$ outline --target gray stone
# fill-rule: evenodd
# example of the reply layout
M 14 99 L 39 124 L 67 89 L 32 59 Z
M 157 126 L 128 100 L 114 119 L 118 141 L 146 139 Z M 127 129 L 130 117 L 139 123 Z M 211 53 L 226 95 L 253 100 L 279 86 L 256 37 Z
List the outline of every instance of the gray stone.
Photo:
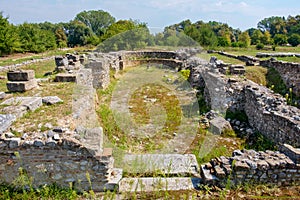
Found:
M 11 125 L 16 119 L 15 115 L 10 114 L 4 115 L 5 114 L 0 114 L 0 135 L 10 127 Z
M 191 178 L 163 178 L 159 177 L 155 178 L 150 177 L 152 178 L 123 178 L 120 183 L 119 192 L 145 192 L 166 191 L 176 191 L 193 190 L 198 189 L 201 183 L 201 179 Z
M 9 148 L 16 148 L 20 145 L 21 139 L 22 138 L 11 138 L 9 144 Z
M 150 174 L 154 174 L 158 171 L 166 175 L 172 175 L 189 176 L 187 175 L 199 176 L 199 167 L 195 155 L 191 154 L 183 154 L 185 155 L 177 154 L 153 154 L 131 155 L 125 155 L 123 160 L 124 166 L 128 172 L 138 174 L 143 174 L 145 173 Z
M 24 70 L 20 71 L 11 71 L 7 73 L 8 81 L 29 81 L 35 78 L 35 74 L 34 70 Z
M 223 133 L 226 129 L 232 130 L 232 128 L 229 122 L 227 121 L 222 117 L 218 117 L 214 118 L 214 119 L 210 121 L 210 130 L 213 134 L 217 134 L 219 135 Z
M 11 92 L 24 92 L 32 89 L 37 87 L 38 86 L 37 83 L 36 79 L 34 79 L 27 81 L 11 82 L 7 82 L 7 89 Z
M 76 75 L 72 74 L 68 74 L 62 73 L 61 74 L 57 74 L 54 81 L 57 82 L 76 82 Z
M 55 141 L 59 141 L 60 139 L 60 138 L 59 134 L 54 134 L 53 138 Z
M 37 147 L 41 147 L 44 146 L 44 142 L 40 140 L 35 140 L 33 144 L 33 145 Z
M 57 104 L 58 103 L 62 103 L 63 101 L 63 100 L 56 96 L 45 96 L 47 97 L 43 97 L 42 100 L 43 103 L 49 105 Z
M 42 98 L 40 97 L 15 97 L 17 98 L 12 98 L 8 99 L 0 104 L 3 105 L 7 105 L 17 107 L 26 107 L 28 111 L 29 110 L 33 111 L 35 110 L 41 106 L 42 106 Z
M 4 92 L 0 92 L 0 100 L 4 99 L 6 97 L 6 93 Z

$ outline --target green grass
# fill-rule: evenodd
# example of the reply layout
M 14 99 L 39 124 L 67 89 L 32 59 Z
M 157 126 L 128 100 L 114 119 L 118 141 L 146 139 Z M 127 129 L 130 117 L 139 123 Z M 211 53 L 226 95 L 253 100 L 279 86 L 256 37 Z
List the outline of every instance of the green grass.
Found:
M 246 72 L 245 74 L 246 78 L 254 82 L 262 85 L 265 86 L 267 85 L 267 77 L 268 69 L 264 67 L 258 66 L 247 66 L 246 68 Z
M 38 78 L 44 78 L 45 73 L 49 72 L 53 72 L 54 71 L 56 66 L 55 63 L 54 58 L 53 60 L 51 59 L 52 60 L 42 61 L 44 62 L 39 62 L 24 66 L 24 67 L 21 68 L 24 70 L 34 70 L 35 72 L 35 77 Z
M 0 66 L 4 66 L 16 64 L 21 63 L 28 60 L 37 59 L 53 56 L 61 55 L 65 55 L 66 53 L 83 52 L 88 49 L 86 48 L 88 47 L 77 47 L 75 48 L 70 48 L 66 50 L 55 50 L 49 51 L 42 53 L 37 54 L 31 53 L 23 54 L 13 55 L 9 55 L 5 57 L 0 57 Z

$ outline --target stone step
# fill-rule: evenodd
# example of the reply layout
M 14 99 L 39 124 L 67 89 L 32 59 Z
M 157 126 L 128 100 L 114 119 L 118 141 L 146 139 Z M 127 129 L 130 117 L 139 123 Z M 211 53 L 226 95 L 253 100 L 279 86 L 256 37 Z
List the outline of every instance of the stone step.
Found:
M 119 186 L 119 191 L 120 193 L 125 192 L 143 192 L 164 191 L 179 191 L 190 190 L 199 189 L 200 184 L 202 184 L 202 182 L 201 178 L 191 178 L 185 177 L 177 178 L 173 178 L 151 177 L 145 178 L 141 177 L 143 178 L 124 178 L 120 181 Z
M 161 175 L 171 177 L 169 176 L 183 177 L 192 176 L 196 177 L 200 177 L 199 170 L 199 166 L 196 159 L 196 156 L 192 154 L 152 154 L 132 155 L 126 154 L 123 159 L 123 168 L 125 173 L 134 175 L 153 176 Z

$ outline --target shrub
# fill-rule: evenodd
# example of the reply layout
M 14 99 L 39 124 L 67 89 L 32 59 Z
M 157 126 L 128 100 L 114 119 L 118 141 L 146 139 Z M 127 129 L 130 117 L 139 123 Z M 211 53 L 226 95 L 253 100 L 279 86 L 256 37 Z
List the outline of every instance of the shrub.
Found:
M 260 43 L 259 42 L 256 46 L 256 49 L 259 50 L 263 49 L 264 48 L 264 44 Z

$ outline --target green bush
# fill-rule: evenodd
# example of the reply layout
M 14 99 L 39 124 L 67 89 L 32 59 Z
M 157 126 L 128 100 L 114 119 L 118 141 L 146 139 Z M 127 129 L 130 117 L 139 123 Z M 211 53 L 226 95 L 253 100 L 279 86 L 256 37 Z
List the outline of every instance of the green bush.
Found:
M 259 50 L 263 49 L 264 48 L 264 44 L 260 43 L 259 42 L 256 46 L 256 49 Z

